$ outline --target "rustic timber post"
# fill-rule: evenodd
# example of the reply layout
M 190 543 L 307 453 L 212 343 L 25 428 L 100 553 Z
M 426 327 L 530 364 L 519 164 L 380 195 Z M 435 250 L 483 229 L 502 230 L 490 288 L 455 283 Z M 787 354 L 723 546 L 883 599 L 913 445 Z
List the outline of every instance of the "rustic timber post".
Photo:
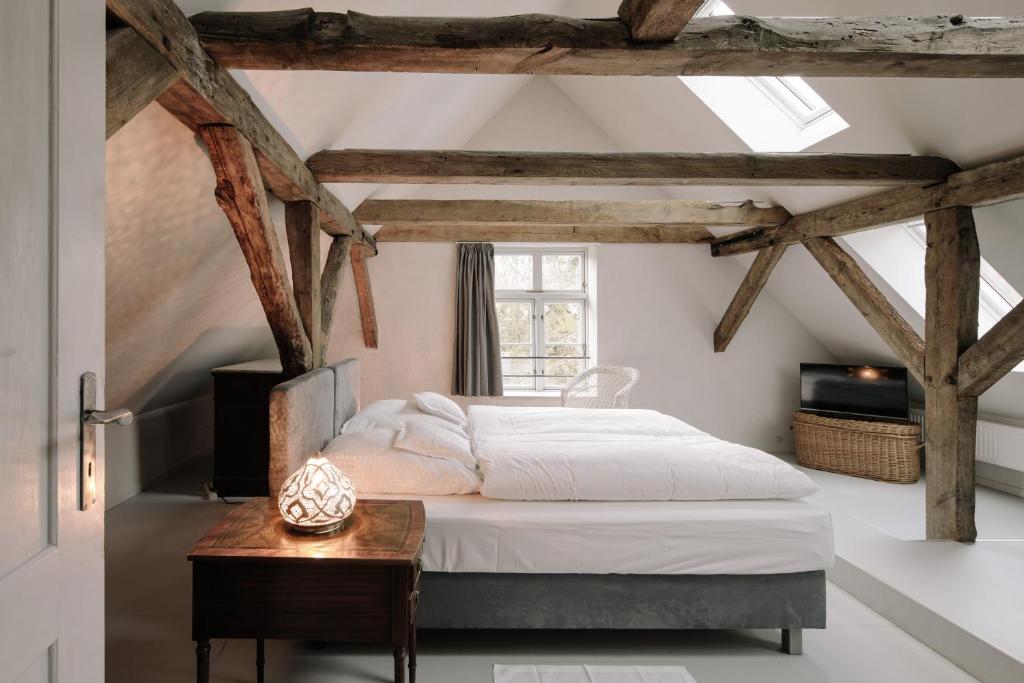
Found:
M 366 258 L 365 248 L 360 245 L 353 245 L 351 252 L 351 264 L 360 314 L 365 348 L 378 348 L 378 331 L 373 298 Z
M 320 211 L 317 205 L 308 201 L 299 201 L 285 203 L 286 228 L 294 294 L 301 319 L 310 344 L 312 356 L 312 367 L 322 367 L 324 356 L 322 352 L 323 338 L 321 330 L 320 251 Z
M 339 236 L 334 238 L 330 247 L 320 280 L 321 303 L 320 307 L 322 316 L 321 327 L 323 339 L 320 349 L 320 356 L 317 362 L 320 367 L 326 364 L 326 354 L 332 326 L 336 300 L 343 276 L 345 263 L 349 256 L 350 247 L 352 240 L 346 236 Z
M 638 41 L 672 41 L 679 33 L 688 21 L 693 18 L 703 4 L 703 0 L 624 0 L 618 10 L 618 16 L 629 28 L 631 37 Z
M 857 309 L 918 381 L 925 385 L 925 343 L 916 332 L 903 318 L 861 268 L 853 257 L 848 253 L 831 237 L 823 237 L 804 241 L 804 246 L 819 263 Z
M 768 247 L 758 253 L 714 333 L 713 344 L 715 353 L 724 352 L 748 314 L 754 302 L 766 283 L 769 276 L 786 249 L 785 245 Z
M 928 539 L 941 540 L 974 541 L 976 537 L 975 518 L 975 446 L 977 414 L 977 397 L 962 394 L 959 387 L 959 358 L 977 340 L 979 296 L 980 254 L 971 207 L 954 207 L 924 214 L 927 227 L 926 282 L 925 388 L 926 460 L 926 535 Z
M 312 354 L 293 295 L 276 232 L 272 223 L 267 199 L 252 146 L 234 127 L 222 125 L 200 127 L 200 134 L 208 149 L 217 180 L 216 197 L 218 203 L 229 219 L 250 270 L 252 281 L 259 297 L 278 348 L 283 371 L 288 376 L 297 376 L 312 368 Z

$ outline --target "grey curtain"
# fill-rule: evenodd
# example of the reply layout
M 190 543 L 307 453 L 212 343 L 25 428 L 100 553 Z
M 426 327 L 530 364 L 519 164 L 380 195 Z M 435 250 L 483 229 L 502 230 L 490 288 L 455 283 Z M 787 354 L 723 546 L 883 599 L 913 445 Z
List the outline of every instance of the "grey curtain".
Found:
M 502 394 L 502 377 L 499 336 L 494 293 L 494 247 L 488 243 L 464 243 L 458 245 L 459 250 L 456 289 L 456 320 L 452 391 L 454 395 L 471 396 L 498 396 Z

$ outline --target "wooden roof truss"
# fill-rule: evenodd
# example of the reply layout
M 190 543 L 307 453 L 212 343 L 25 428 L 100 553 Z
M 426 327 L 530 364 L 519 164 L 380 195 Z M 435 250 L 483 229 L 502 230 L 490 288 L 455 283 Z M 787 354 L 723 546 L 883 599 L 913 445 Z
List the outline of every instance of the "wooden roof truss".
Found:
M 927 432 L 927 538 L 974 540 L 974 435 L 978 396 L 1024 358 L 1024 308 L 1020 305 L 977 340 L 979 252 L 971 207 L 1024 198 L 1024 156 L 963 170 L 943 158 L 901 155 L 797 154 L 605 154 L 395 150 L 324 150 L 304 162 L 263 115 L 226 68 L 566 75 L 768 75 L 962 78 L 1024 78 L 1024 17 L 968 18 L 963 16 L 810 18 L 694 17 L 701 0 L 624 0 L 616 18 L 581 19 L 534 15 L 491 18 L 414 18 L 322 13 L 301 9 L 278 12 L 183 14 L 171 0 L 106 0 L 112 25 L 107 38 L 107 138 L 154 99 L 206 142 L 217 177 L 216 196 L 239 240 L 287 372 L 293 375 L 323 365 L 344 262 L 351 262 L 366 346 L 376 347 L 378 334 L 366 261 L 381 241 L 507 241 L 707 243 L 715 257 L 756 251 L 755 260 L 714 333 L 714 350 L 725 351 L 787 247 L 802 243 L 925 388 Z M 783 207 L 672 200 L 652 201 L 367 200 L 352 215 L 323 182 L 593 185 L 842 185 L 890 187 L 861 199 L 792 217 Z M 925 338 L 917 334 L 834 237 L 924 215 L 927 227 Z M 267 190 L 285 203 L 291 274 L 289 278 L 267 207 Z M 333 238 L 323 271 L 318 273 L 320 230 Z M 709 227 L 741 227 L 740 231 L 715 239 Z M 374 239 L 361 224 L 381 225 Z

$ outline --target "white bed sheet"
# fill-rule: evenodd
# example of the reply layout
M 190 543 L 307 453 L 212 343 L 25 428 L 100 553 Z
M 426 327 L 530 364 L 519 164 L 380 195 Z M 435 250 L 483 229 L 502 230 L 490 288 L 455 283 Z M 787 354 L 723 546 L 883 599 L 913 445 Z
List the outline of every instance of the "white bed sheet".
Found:
M 471 443 L 483 480 L 480 493 L 489 498 L 522 501 L 685 501 L 775 499 L 798 499 L 814 493 L 818 487 L 809 477 L 778 458 L 757 449 L 724 441 L 701 431 L 676 418 L 652 410 L 618 409 L 531 408 L 475 405 L 469 409 Z
M 763 574 L 811 571 L 832 567 L 834 557 L 831 516 L 812 500 L 583 502 L 494 500 L 477 495 L 447 496 L 413 496 L 364 493 L 365 498 L 418 498 L 424 502 L 427 521 L 423 558 L 425 571 L 505 573 L 673 574 Z

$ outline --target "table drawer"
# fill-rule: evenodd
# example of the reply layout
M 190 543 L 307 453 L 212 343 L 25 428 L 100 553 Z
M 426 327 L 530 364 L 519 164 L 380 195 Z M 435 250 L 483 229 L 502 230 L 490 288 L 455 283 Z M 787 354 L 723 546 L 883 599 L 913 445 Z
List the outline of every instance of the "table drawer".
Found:
M 307 562 L 297 563 L 259 562 L 201 561 L 194 563 L 195 599 L 203 604 L 203 616 L 195 615 L 194 629 L 196 633 L 206 632 L 207 637 L 304 639 L 350 641 L 387 641 L 391 633 L 393 585 L 391 567 Z M 198 623 L 200 618 L 205 618 L 206 624 Z

